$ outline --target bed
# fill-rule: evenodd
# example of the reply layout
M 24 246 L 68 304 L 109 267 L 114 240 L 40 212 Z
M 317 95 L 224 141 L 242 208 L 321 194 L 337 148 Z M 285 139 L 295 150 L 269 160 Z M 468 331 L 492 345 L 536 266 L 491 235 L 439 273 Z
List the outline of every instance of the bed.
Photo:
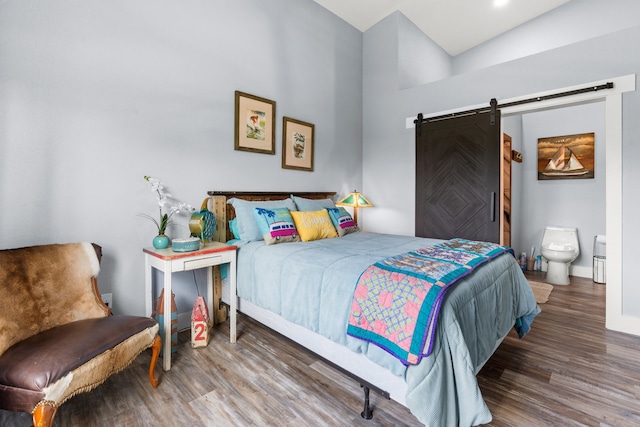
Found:
M 237 217 L 234 228 L 241 219 L 247 220 L 245 209 L 257 206 L 283 206 L 304 211 L 331 204 L 334 192 L 283 193 L 225 192 L 210 191 L 208 207 L 215 214 L 218 225 L 214 239 L 220 241 L 233 241 L 238 248 L 237 275 L 237 306 L 238 310 L 298 343 L 354 378 L 365 387 L 365 409 L 362 416 L 370 415 L 367 390 L 371 389 L 408 407 L 418 420 L 428 426 L 470 426 L 490 422 L 491 416 L 477 383 L 476 374 L 516 323 L 525 324 L 524 333 L 539 310 L 530 287 L 512 255 L 505 253 L 480 266 L 471 274 L 462 278 L 446 294 L 440 311 L 431 354 L 416 364 L 407 365 L 380 347 L 346 334 L 355 287 L 362 273 L 373 264 L 388 257 L 439 244 L 441 240 L 373 233 L 360 231 L 333 238 L 321 238 L 311 241 L 266 245 L 264 240 L 251 240 L 246 233 L 239 240 L 233 235 L 229 221 Z M 228 291 L 223 290 L 223 301 L 230 302 Z

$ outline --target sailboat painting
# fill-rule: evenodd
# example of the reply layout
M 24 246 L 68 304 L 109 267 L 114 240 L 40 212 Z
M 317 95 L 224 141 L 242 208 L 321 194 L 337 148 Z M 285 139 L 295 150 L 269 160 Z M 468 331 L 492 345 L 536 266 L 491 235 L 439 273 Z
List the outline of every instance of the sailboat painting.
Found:
M 540 138 L 538 140 L 538 180 L 573 179 L 587 179 L 594 178 L 594 149 L 595 133 L 584 133 L 580 134 Z

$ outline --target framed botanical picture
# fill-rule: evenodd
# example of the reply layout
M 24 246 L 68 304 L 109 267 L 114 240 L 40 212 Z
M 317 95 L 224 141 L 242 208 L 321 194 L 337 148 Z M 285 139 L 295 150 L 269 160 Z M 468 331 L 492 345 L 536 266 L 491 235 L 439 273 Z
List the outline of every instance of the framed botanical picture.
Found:
M 275 154 L 275 124 L 276 102 L 270 100 L 238 91 L 235 91 L 235 142 L 234 149 L 238 150 L 269 154 Z
M 283 117 L 282 159 L 282 168 L 309 171 L 313 171 L 314 141 L 314 125 L 287 117 Z

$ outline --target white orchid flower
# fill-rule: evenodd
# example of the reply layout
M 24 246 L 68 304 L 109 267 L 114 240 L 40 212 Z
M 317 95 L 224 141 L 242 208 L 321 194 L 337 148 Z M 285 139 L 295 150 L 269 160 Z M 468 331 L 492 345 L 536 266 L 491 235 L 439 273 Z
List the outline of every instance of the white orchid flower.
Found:
M 159 221 L 146 214 L 139 214 L 139 215 L 151 220 L 158 228 L 158 234 L 162 236 L 165 232 L 167 227 L 170 223 L 170 219 L 174 214 L 182 211 L 186 211 L 190 212 L 194 210 L 189 204 L 183 203 L 176 200 L 177 204 L 173 204 L 169 205 L 169 199 L 172 198 L 171 194 L 165 191 L 165 189 L 160 180 L 145 175 L 144 178 L 148 183 L 151 191 L 158 202 L 159 210 Z

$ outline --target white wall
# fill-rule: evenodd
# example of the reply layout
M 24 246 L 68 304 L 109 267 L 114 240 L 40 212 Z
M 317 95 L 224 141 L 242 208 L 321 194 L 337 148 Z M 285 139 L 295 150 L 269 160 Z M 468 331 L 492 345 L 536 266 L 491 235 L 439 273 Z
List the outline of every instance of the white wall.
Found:
M 45 2 L 33 0 L 9 0 L 0 9 L 0 249 L 56 242 L 91 241 L 103 245 L 104 257 L 99 282 L 101 292 L 113 292 L 114 312 L 144 315 L 144 275 L 142 247 L 150 245 L 155 232 L 151 223 L 136 215 L 140 212 L 155 214 L 157 207 L 142 177 L 147 174 L 161 179 L 177 199 L 199 206 L 209 190 L 328 190 L 343 193 L 362 186 L 362 33 L 312 1 L 271 0 L 267 3 L 255 0 L 202 1 L 140 0 L 136 1 L 60 0 Z M 234 90 L 240 90 L 276 101 L 276 155 L 234 151 Z M 315 124 L 315 172 L 281 169 L 281 136 L 283 115 Z M 190 311 L 194 297 L 182 297 L 181 293 L 196 294 L 191 272 L 179 276 L 176 288 L 179 311 Z M 173 237 L 188 235 L 185 217 L 171 232 Z M 199 285 L 206 283 L 200 271 Z

